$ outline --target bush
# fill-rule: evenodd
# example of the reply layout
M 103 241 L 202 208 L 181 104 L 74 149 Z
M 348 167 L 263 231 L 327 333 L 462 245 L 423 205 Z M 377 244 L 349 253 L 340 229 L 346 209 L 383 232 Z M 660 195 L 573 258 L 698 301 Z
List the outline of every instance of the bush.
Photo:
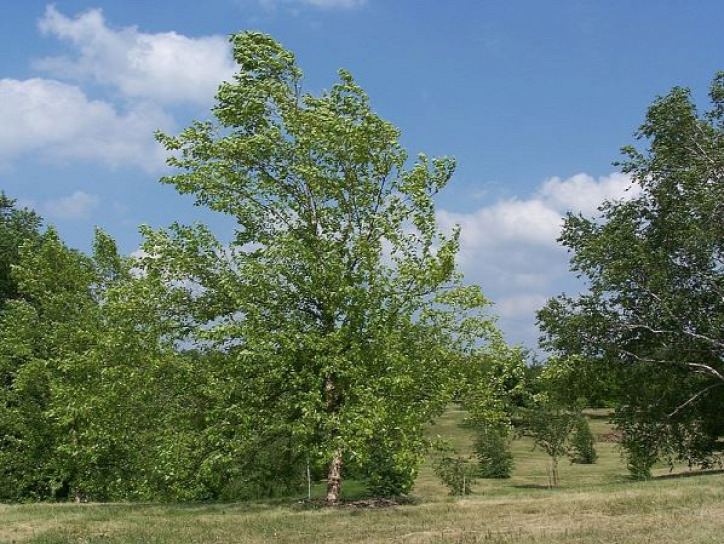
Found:
M 582 414 L 576 421 L 571 440 L 571 447 L 570 454 L 572 463 L 585 464 L 594 464 L 597 460 L 597 453 L 594 446 L 595 439 L 587 420 Z
M 382 455 L 378 452 L 374 452 L 370 462 L 363 476 L 369 494 L 374 497 L 397 497 L 406 494 L 412 489 L 417 472 L 417 461 L 411 456 L 390 454 Z
M 635 480 L 649 480 L 652 476 L 651 469 L 658 460 L 658 452 L 654 449 L 650 449 L 648 445 L 637 443 L 632 443 L 626 446 L 627 460 L 627 465 L 631 478 Z
M 484 426 L 478 432 L 474 446 L 478 461 L 478 469 L 477 474 L 483 478 L 510 478 L 513 466 L 513 457 L 509 447 L 509 442 L 507 430 L 500 429 L 489 426 Z
M 631 478 L 635 480 L 649 480 L 652 476 L 651 470 L 660 457 L 659 445 L 658 441 L 659 437 L 656 433 L 657 430 L 655 425 L 635 425 L 625 429 L 622 436 L 621 445 L 626 453 L 627 465 Z
M 477 474 L 477 467 L 466 459 L 461 457 L 444 456 L 435 463 L 434 469 L 435 473 L 450 490 L 450 495 L 463 496 L 471 493 L 471 485 L 475 481 Z

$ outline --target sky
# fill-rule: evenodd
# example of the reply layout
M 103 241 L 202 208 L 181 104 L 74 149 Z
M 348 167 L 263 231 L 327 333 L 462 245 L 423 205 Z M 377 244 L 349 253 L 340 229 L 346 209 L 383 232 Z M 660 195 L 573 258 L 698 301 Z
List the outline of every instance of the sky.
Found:
M 122 251 L 130 254 L 140 246 L 139 224 L 161 228 L 173 222 L 207 222 L 223 237 L 234 226 L 229 219 L 199 208 L 157 180 L 169 172 L 153 131 L 176 133 L 196 119 L 209 119 L 215 88 L 235 71 L 227 36 L 250 28 L 268 33 L 293 52 L 305 74 L 305 89 L 317 93 L 333 85 L 338 67 L 350 71 L 370 96 L 374 110 L 403 130 L 402 143 L 413 154 L 456 156 L 459 168 L 437 202 L 440 227 L 462 226 L 459 265 L 469 282 L 480 284 L 492 302 L 507 340 L 534 348 L 538 337 L 534 313 L 550 297 L 562 292 L 575 294 L 582 286 L 568 270 L 568 253 L 555 242 L 567 211 L 592 216 L 604 199 L 628 198 L 630 181 L 614 167 L 621 146 L 631 144 L 651 101 L 678 85 L 688 87 L 704 109 L 708 86 L 716 71 L 724 68 L 724 2 L 659 0 L 527 0 L 207 0 L 200 2 L 117 0 L 60 0 L 52 4 L 37 0 L 0 0 L 0 188 L 20 203 L 35 208 L 74 247 L 88 251 L 96 225 L 116 238 Z

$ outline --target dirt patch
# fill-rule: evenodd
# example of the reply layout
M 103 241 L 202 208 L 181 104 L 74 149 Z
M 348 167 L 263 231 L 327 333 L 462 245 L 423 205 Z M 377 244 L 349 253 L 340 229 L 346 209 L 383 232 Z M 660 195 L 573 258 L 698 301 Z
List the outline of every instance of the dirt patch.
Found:
M 622 432 L 616 430 L 606 433 L 601 433 L 597 435 L 597 441 L 602 442 L 619 443 L 622 439 Z

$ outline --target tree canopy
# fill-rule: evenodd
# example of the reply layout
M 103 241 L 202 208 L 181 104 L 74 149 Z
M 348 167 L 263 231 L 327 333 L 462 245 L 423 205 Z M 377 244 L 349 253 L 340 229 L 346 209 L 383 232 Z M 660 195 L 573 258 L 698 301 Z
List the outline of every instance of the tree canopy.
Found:
M 0 310 L 7 299 L 14 298 L 17 294 L 17 286 L 11 276 L 11 266 L 18 263 L 20 247 L 25 243 L 38 239 L 41 222 L 40 217 L 30 209 L 20 209 L 16 206 L 16 202 L 0 191 Z
M 484 309 L 488 303 L 477 287 L 464 287 L 454 266 L 459 234 L 438 232 L 433 197 L 447 184 L 455 168 L 451 158 L 409 157 L 399 144 L 400 131 L 373 111 L 368 97 L 348 72 L 339 71 L 339 81 L 317 97 L 303 91 L 303 75 L 292 54 L 268 36 L 248 32 L 232 36 L 233 53 L 240 70 L 219 88 L 213 121 L 197 122 L 176 136 L 158 134 L 178 172 L 161 180 L 195 197 L 197 204 L 233 217 L 238 225 L 228 243 L 222 243 L 204 225 L 173 225 L 167 230 L 145 229 L 143 270 L 172 288 L 177 337 L 210 353 L 223 353 L 234 362 L 233 394 L 239 398 L 213 426 L 241 437 L 286 437 L 292 449 L 328 466 L 328 502 L 338 501 L 343 469 L 361 471 L 382 492 L 399 493 L 409 489 L 423 449 L 423 425 L 442 410 L 455 391 L 462 356 L 482 349 L 481 341 L 498 335 Z
M 568 215 L 560 241 L 572 252 L 572 269 L 587 281 L 588 291 L 575 298 L 563 296 L 550 300 L 538 316 L 544 334 L 543 345 L 564 359 L 573 357 L 579 372 L 612 376 L 620 405 L 616 416 L 629 444 L 645 441 L 647 450 L 674 457 L 707 460 L 717 448 L 717 440 L 724 430 L 724 420 L 720 409 L 724 397 L 724 208 L 724 73 L 719 73 L 710 89 L 711 109 L 700 114 L 687 88 L 676 88 L 653 103 L 636 137 L 647 145 L 643 151 L 632 146 L 624 148 L 626 159 L 620 164 L 633 180 L 629 199 L 604 204 L 599 218 Z

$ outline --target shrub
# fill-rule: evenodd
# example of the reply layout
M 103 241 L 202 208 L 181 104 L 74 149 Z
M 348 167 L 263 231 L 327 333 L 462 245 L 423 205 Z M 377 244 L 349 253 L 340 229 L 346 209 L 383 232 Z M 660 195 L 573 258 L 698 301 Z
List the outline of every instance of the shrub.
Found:
M 626 454 L 627 465 L 631 478 L 635 480 L 649 480 L 652 476 L 651 469 L 660 457 L 658 430 L 655 425 L 650 425 L 640 424 L 624 429 L 621 441 L 621 445 Z
M 449 489 L 450 495 L 463 496 L 471 493 L 471 486 L 474 482 L 476 478 L 477 467 L 466 459 L 462 457 L 444 456 L 435 463 L 434 469 L 436 474 Z
M 587 420 L 582 414 L 576 421 L 571 439 L 571 449 L 570 454 L 572 463 L 585 464 L 594 464 L 597 460 L 597 453 L 594 446 L 595 439 Z
M 513 458 L 509 448 L 509 440 L 507 430 L 497 428 L 490 426 L 484 426 L 478 431 L 474 446 L 478 461 L 478 475 L 483 478 L 510 478 L 513 466 Z
M 374 497 L 396 497 L 406 494 L 412 489 L 417 472 L 417 461 L 413 455 L 406 455 L 407 452 L 388 452 L 374 451 L 363 475 L 369 494 Z
M 627 465 L 631 478 L 635 480 L 649 480 L 652 476 L 651 469 L 658 460 L 658 454 L 656 450 L 649 449 L 647 445 L 636 443 L 631 443 L 627 448 L 626 452 L 627 456 Z

